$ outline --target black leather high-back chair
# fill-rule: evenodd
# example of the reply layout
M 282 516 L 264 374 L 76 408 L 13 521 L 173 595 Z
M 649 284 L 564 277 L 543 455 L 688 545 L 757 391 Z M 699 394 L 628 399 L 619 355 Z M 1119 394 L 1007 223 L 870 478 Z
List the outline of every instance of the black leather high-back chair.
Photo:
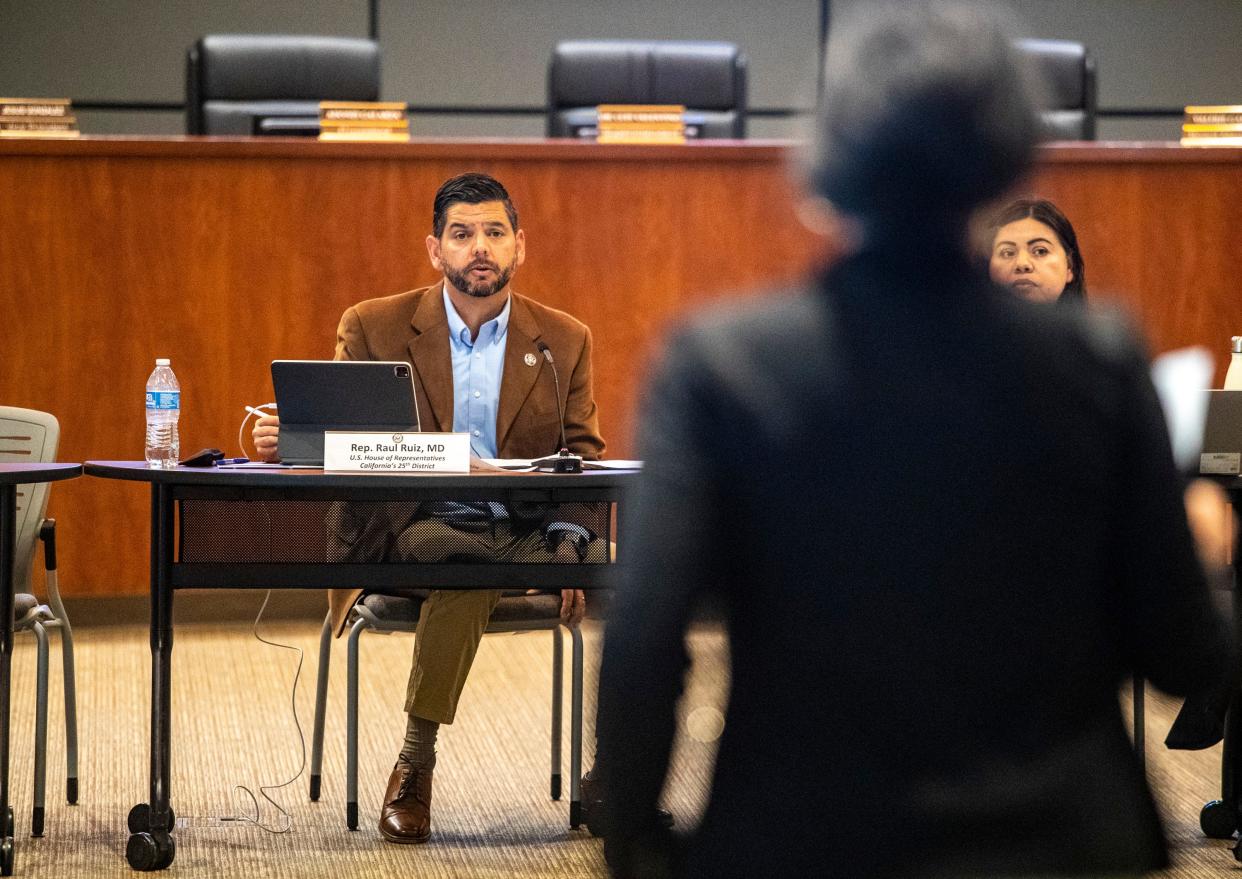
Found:
M 1097 79 L 1094 59 L 1083 44 L 1071 41 L 1034 39 L 1018 41 L 1018 48 L 1031 59 L 1047 84 L 1049 101 L 1048 108 L 1043 112 L 1044 136 L 1046 140 L 1094 140 L 1096 136 L 1097 92 Z
M 208 135 L 315 134 L 318 127 L 318 101 L 325 100 L 378 101 L 380 90 L 380 61 L 378 44 L 370 39 L 323 36 L 234 34 L 202 36 L 190 49 L 187 56 L 186 97 L 187 133 Z
M 722 42 L 602 40 L 561 41 L 554 49 L 548 72 L 548 137 L 594 136 L 597 123 L 596 107 L 601 104 L 678 104 L 686 107 L 688 135 L 703 138 L 739 139 L 745 137 L 747 106 L 747 59 L 737 46 Z

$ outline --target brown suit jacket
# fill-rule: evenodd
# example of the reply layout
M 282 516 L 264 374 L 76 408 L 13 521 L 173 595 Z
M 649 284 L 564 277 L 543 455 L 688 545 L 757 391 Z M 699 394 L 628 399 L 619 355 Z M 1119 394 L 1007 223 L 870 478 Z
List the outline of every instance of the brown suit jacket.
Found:
M 496 430 L 498 456 L 505 458 L 532 458 L 554 454 L 560 448 L 560 423 L 553 375 L 536 343 L 544 342 L 556 360 L 565 413 L 565 431 L 570 451 L 592 460 L 605 451 L 593 395 L 590 330 L 570 315 L 512 292 Z M 359 303 L 345 311 L 338 326 L 335 360 L 407 361 L 413 366 L 418 412 L 423 430 L 451 432 L 454 412 L 453 374 L 442 282 L 431 286 Z M 354 517 L 344 509 L 333 538 L 348 544 L 356 561 L 380 561 L 392 540 L 414 516 L 414 505 L 402 505 L 404 523 L 382 516 Z M 329 599 L 335 633 L 340 634 L 349 611 L 362 590 L 331 590 Z

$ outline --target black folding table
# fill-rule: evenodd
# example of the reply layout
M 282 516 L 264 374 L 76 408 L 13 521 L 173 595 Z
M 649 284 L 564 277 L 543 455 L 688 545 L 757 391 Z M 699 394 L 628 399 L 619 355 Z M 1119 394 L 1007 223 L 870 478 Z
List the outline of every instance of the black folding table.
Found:
M 337 473 L 300 469 L 194 468 L 148 469 L 144 462 L 86 462 L 84 471 L 90 476 L 151 483 L 151 618 L 152 684 L 150 796 L 130 810 L 127 861 L 138 870 L 165 869 L 176 855 L 172 834 L 175 819 L 170 803 L 172 600 L 174 590 L 194 588 L 276 588 L 455 589 L 478 588 L 520 589 L 595 588 L 610 585 L 616 506 L 638 475 L 636 471 L 598 470 L 575 474 L 492 472 L 464 474 Z M 592 512 L 597 551 L 578 564 L 469 562 L 403 563 L 377 557 L 357 558 L 340 550 L 342 542 L 333 538 L 344 512 L 355 522 L 379 515 L 399 520 L 409 505 L 431 502 L 482 504 L 499 502 L 509 509 L 536 509 L 550 505 Z

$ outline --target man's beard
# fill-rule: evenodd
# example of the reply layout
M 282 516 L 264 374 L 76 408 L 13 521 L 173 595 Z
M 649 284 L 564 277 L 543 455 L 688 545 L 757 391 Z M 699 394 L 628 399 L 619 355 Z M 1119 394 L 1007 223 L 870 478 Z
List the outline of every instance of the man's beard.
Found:
M 493 295 L 507 286 L 515 269 L 515 261 L 501 271 L 495 264 L 476 261 L 464 271 L 459 271 L 445 266 L 444 271 L 446 277 L 456 289 L 469 296 L 477 298 L 486 298 Z M 494 280 L 490 282 L 476 282 L 470 280 L 469 273 L 472 268 L 481 265 L 487 265 L 495 274 Z

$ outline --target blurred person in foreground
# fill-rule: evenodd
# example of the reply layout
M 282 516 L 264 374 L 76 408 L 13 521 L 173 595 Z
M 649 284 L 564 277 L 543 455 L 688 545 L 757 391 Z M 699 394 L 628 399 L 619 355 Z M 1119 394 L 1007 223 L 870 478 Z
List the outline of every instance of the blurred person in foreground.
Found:
M 615 876 L 904 876 L 1136 874 L 1167 863 L 1159 821 L 1116 699 L 1122 678 L 1135 673 L 1178 695 L 1224 676 L 1233 656 L 1230 629 L 1213 611 L 1181 502 L 1181 489 L 1142 346 L 1118 319 L 1077 309 L 1039 307 L 996 288 L 970 251 L 967 225 L 1029 170 L 1037 128 L 1035 91 L 1004 27 L 980 4 L 861 4 L 830 41 L 811 181 L 848 254 L 811 284 L 698 322 L 673 338 L 646 400 L 641 448 L 648 465 L 622 534 L 626 575 L 604 649 L 599 712 L 601 771 L 608 798 L 606 853 Z M 706 597 L 726 608 L 732 685 L 708 806 L 700 826 L 686 839 L 655 826 L 648 818 L 665 782 L 687 656 L 683 638 L 695 608 Z

